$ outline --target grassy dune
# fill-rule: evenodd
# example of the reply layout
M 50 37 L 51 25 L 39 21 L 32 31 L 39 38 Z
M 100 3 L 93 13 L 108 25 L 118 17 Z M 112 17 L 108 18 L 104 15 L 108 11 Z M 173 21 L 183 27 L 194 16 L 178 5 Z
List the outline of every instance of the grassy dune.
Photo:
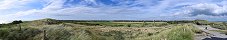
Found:
M 57 25 L 46 25 L 40 26 L 42 25 L 36 26 L 22 26 L 21 30 L 17 27 L 5 28 L 1 28 L 0 31 L 0 39 L 7 40 L 40 40 L 44 39 L 44 32 L 45 32 L 46 36 L 45 37 L 50 40 L 134 40 L 134 38 L 143 37 L 152 36 L 150 35 L 156 34 L 162 30 L 165 30 L 164 26 L 163 28 L 156 27 L 158 28 L 148 27 L 144 28 L 132 27 L 101 27 L 95 26 L 97 27 L 86 26 L 82 27 L 72 26 L 74 27 L 68 26 L 64 26 L 61 24 Z M 45 29 L 47 31 L 44 31 Z
M 188 26 L 177 26 L 169 30 L 164 31 L 159 34 L 155 36 L 154 36 L 152 40 L 193 40 L 194 34 L 192 30 L 193 29 Z
M 219 22 L 212 22 L 214 23 L 210 23 L 209 25 L 214 28 L 222 29 L 223 30 L 227 30 L 227 23 L 221 22 L 223 23 Z
M 37 20 L 35 21 L 33 21 L 24 23 L 20 23 L 18 27 L 18 24 L 13 24 L 10 26 L 0 27 L 0 40 L 38 40 L 48 39 L 49 40 L 193 40 L 194 34 L 200 32 L 199 30 L 188 24 L 177 24 L 179 25 L 173 24 L 166 24 L 165 22 L 159 23 L 145 23 L 147 24 L 146 26 L 148 27 L 141 27 L 141 25 L 144 25 L 144 22 L 129 23 L 125 22 L 120 22 L 105 23 L 101 22 L 91 23 L 87 23 L 90 25 L 82 25 L 85 23 L 80 24 L 76 23 L 71 23 L 57 22 L 53 20 L 50 21 L 46 20 L 40 20 L 42 21 Z M 112 27 L 107 25 L 126 25 L 124 26 Z M 98 26 L 92 26 L 89 24 L 98 24 Z M 128 27 L 127 24 L 131 24 L 131 27 Z M 163 26 L 158 26 L 158 25 L 162 25 Z M 135 26 L 138 25 L 140 26 Z
M 200 32 L 202 31 L 192 26 L 188 25 L 179 25 L 177 26 L 176 26 L 170 29 L 168 29 L 159 33 L 159 34 L 149 37 L 137 39 L 140 40 L 194 40 L 194 34 L 198 32 Z

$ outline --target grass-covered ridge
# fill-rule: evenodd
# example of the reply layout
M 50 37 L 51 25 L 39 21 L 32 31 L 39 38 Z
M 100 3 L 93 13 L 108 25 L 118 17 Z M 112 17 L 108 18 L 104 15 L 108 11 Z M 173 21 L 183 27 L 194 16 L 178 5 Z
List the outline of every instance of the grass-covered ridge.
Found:
M 163 31 L 156 35 L 149 37 L 141 38 L 138 40 L 194 40 L 194 39 L 195 35 L 194 37 L 195 33 L 201 32 L 202 31 L 190 25 L 178 25 L 176 26 L 171 28 Z
M 223 22 L 212 22 L 214 23 L 210 23 L 209 25 L 214 28 L 225 30 L 227 30 L 227 23 Z
M 16 24 L 7 24 L 2 26 L 4 27 L 0 27 L 0 40 L 39 40 L 47 39 L 48 40 L 161 40 L 165 39 L 172 40 L 178 40 L 182 39 L 189 40 L 193 39 L 193 37 L 194 33 L 199 32 L 197 29 L 190 25 L 184 24 L 170 24 L 166 22 L 69 22 L 59 21 L 52 19 L 41 19 L 43 20 L 27 21 L 22 23 Z M 113 26 L 115 25 L 124 25 L 122 26 Z
M 173 28 L 162 32 L 159 34 L 155 36 L 154 36 L 152 40 L 193 40 L 194 36 L 194 34 L 192 26 L 177 26 Z
M 74 24 L 78 24 L 92 26 L 105 26 L 118 27 L 159 27 L 168 25 L 168 23 L 164 22 L 77 22 Z

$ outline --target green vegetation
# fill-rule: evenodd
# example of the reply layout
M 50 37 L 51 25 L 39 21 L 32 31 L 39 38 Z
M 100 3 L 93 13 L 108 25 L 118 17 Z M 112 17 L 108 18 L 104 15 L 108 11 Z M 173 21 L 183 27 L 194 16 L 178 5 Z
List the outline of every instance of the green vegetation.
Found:
M 209 25 L 214 28 L 222 29 L 223 30 L 227 30 L 227 24 L 223 22 L 212 22 L 214 23 L 210 23 Z
M 29 23 L 32 23 L 30 24 L 34 26 L 45 25 L 58 24 L 62 23 L 54 19 L 47 18 L 47 19 L 36 20 Z
M 21 20 L 17 21 L 18 20 L 14 21 L 11 23 L 9 24 L 16 24 L 23 23 Z
M 4 27 L 1 27 L 0 32 L 0 39 L 5 40 L 40 40 L 44 39 L 51 40 L 128 40 L 133 39 L 139 37 L 147 36 L 151 36 L 151 35 L 155 34 L 161 30 L 164 30 L 164 28 L 158 28 L 160 29 L 152 28 L 142 28 L 132 27 L 130 26 L 134 26 L 130 24 L 134 24 L 134 23 L 129 23 L 129 25 L 127 27 L 107 27 L 101 26 L 102 28 L 98 27 L 100 26 L 92 27 L 88 27 L 91 25 L 83 25 L 83 27 L 79 27 L 79 24 L 66 23 L 55 21 L 57 20 L 49 19 L 41 19 L 43 20 L 38 20 L 27 22 L 22 23 L 18 24 L 9 24 L 11 25 L 5 24 Z M 113 21 L 113 24 L 109 23 L 109 24 L 113 25 L 118 24 L 120 25 L 121 23 L 114 23 Z M 104 24 L 106 23 L 100 22 L 100 24 Z M 125 26 L 126 26 L 126 23 L 122 23 Z M 142 24 L 140 23 L 135 23 L 136 24 Z
M 191 26 L 177 26 L 175 27 L 174 27 L 168 30 L 163 31 L 160 33 L 152 37 L 152 40 L 193 40 L 194 38 L 194 34 L 196 34 L 192 31 L 194 30 L 198 30 Z
M 32 28 L 23 28 L 20 30 L 16 28 L 1 28 L 0 31 L 0 39 L 9 40 L 22 40 L 29 39 L 30 36 L 31 38 L 35 36 L 40 33 L 41 33 L 41 30 L 36 29 Z
M 168 23 L 164 22 L 77 22 L 74 24 L 78 24 L 92 26 L 105 26 L 118 27 L 129 27 L 127 26 L 134 27 L 159 27 L 168 25 Z
M 194 20 L 193 22 L 198 25 L 208 25 L 210 23 L 206 20 Z
M 43 20 L 27 21 L 22 23 L 16 24 L 1 24 L 0 31 L 0 40 L 39 40 L 78 40 L 166 40 L 193 40 L 194 34 L 197 33 L 201 33 L 202 31 L 190 25 L 192 24 L 188 23 L 190 24 L 172 24 L 165 22 L 69 22 L 59 21 L 52 19 L 41 19 Z

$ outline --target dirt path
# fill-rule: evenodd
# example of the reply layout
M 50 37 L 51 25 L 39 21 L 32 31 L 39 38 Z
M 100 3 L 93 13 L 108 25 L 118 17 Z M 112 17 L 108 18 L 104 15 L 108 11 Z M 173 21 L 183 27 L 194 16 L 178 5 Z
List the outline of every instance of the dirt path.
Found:
M 205 35 L 196 35 L 195 40 L 227 40 L 227 35 L 223 34 L 219 33 L 221 32 L 209 31 L 212 30 L 221 30 L 219 29 L 213 28 L 209 26 L 205 26 L 195 25 L 194 26 L 200 29 L 206 33 Z M 207 29 L 204 28 L 208 27 L 207 28 Z

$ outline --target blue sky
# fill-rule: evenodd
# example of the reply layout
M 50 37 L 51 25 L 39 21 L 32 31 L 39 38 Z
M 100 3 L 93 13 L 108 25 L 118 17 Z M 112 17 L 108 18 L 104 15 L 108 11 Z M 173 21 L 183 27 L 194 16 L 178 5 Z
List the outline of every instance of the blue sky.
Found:
M 0 0 L 0 23 L 4 23 L 13 21 L 14 20 L 34 20 L 46 18 L 62 19 L 69 20 L 187 20 L 202 19 L 212 21 L 226 21 L 227 19 L 227 1 L 225 0 Z

